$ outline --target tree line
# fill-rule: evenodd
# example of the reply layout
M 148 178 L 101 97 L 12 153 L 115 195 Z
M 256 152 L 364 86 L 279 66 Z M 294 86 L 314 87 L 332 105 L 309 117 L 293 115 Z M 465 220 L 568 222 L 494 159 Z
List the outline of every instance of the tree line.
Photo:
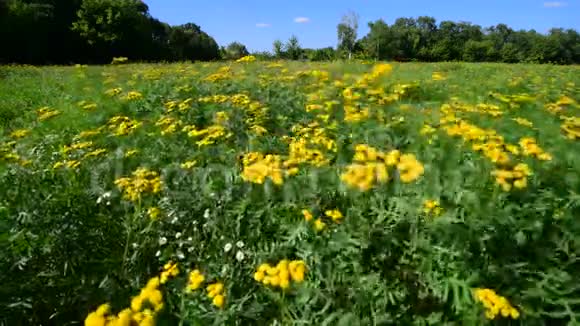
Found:
M 0 0 L 0 62 L 9 62 L 41 64 L 94 63 L 109 63 L 113 57 L 126 57 L 138 61 L 164 61 L 211 60 L 220 58 L 220 50 L 217 42 L 194 23 L 190 23 L 178 26 L 171 26 L 152 17 L 149 13 L 148 6 L 140 0 Z
M 277 58 L 318 60 L 343 59 L 354 57 L 360 59 L 433 62 L 442 61 L 492 62 L 519 63 L 539 63 L 576 64 L 580 63 L 580 34 L 573 29 L 551 28 L 547 34 L 538 33 L 534 30 L 515 30 L 504 24 L 500 24 L 486 28 L 466 22 L 441 21 L 438 25 L 435 18 L 426 16 L 416 18 L 398 18 L 391 26 L 382 19 L 368 23 L 369 32 L 361 38 L 357 39 L 358 16 L 352 12 L 345 15 L 337 27 L 337 48 L 301 49 L 295 35 L 285 44 L 278 40 L 273 43 L 272 57 Z
M 215 40 L 194 23 L 172 26 L 151 16 L 147 5 L 139 0 L 0 0 L 0 62 L 10 62 L 40 64 L 105 63 L 116 57 L 127 57 L 133 61 L 185 61 L 229 59 L 236 59 L 249 54 L 246 46 L 236 41 L 222 48 Z M 381 19 L 368 23 L 369 33 L 358 39 L 358 16 L 351 12 L 344 16 L 337 26 L 337 48 L 302 49 L 297 37 L 293 36 L 285 43 L 279 40 L 274 41 L 272 51 L 257 52 L 252 54 L 262 59 L 282 59 L 319 61 L 350 58 L 407 61 L 447 61 L 580 64 L 580 34 L 572 29 L 553 28 L 546 35 L 532 30 L 515 30 L 504 24 L 484 28 L 467 22 L 444 21 L 437 23 L 434 17 L 398 18 L 391 26 Z

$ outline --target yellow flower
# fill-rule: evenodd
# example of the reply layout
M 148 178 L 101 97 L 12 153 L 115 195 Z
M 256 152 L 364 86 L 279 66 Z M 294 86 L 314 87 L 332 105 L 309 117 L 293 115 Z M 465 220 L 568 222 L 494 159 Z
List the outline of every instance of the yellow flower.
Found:
M 143 98 L 143 96 L 140 92 L 136 91 L 129 91 L 123 98 L 124 100 L 129 101 L 139 100 Z
M 532 127 L 533 127 L 533 123 L 525 118 L 517 117 L 518 118 L 513 118 L 512 120 L 519 124 L 523 126 Z
M 164 268 L 160 275 L 159 283 L 164 284 L 169 280 L 169 278 L 177 276 L 179 273 L 179 269 L 177 263 L 169 262 L 164 265 Z
M 113 97 L 122 93 L 122 89 L 120 88 L 111 88 L 113 89 L 109 89 L 104 93 L 108 96 Z
M 139 200 L 144 193 L 158 194 L 161 190 L 162 182 L 157 172 L 151 171 L 145 168 L 139 168 L 132 173 L 132 177 L 126 177 L 115 180 L 115 183 L 119 189 L 123 191 L 123 195 L 126 200 L 135 202 Z
M 316 231 L 322 231 L 326 226 L 326 224 L 320 219 L 316 219 L 314 223 L 314 227 Z
M 132 149 L 125 152 L 124 157 L 128 158 L 129 157 L 133 156 L 138 153 L 139 153 L 139 150 L 136 149 Z
M 106 153 L 107 151 L 108 150 L 104 149 L 100 148 L 102 149 L 97 149 L 92 151 L 85 154 L 83 158 L 86 159 L 92 157 L 96 157 Z
M 308 210 L 304 209 L 303 211 L 302 209 L 302 213 L 306 221 L 310 221 L 314 218 L 313 217 L 312 213 Z
M 197 163 L 197 161 L 195 160 L 190 160 L 192 161 L 187 161 L 181 164 L 180 167 L 187 170 L 192 169 Z
M 432 200 L 425 200 L 423 204 L 423 212 L 426 214 L 433 214 L 434 216 L 438 216 L 442 214 L 442 209 L 438 201 Z
M 219 308 L 223 308 L 225 303 L 225 299 L 224 295 L 218 294 L 213 298 L 212 303 Z
M 188 290 L 191 291 L 195 290 L 201 287 L 201 285 L 205 280 L 205 278 L 198 269 L 196 269 L 191 272 L 190 271 L 189 277 Z
M 484 289 L 478 288 L 474 290 L 473 294 L 477 302 L 481 302 L 486 310 L 485 315 L 487 319 L 494 320 L 499 314 L 505 318 L 510 317 L 513 319 L 519 318 L 519 313 L 509 302 L 505 297 L 500 296 L 494 291 L 490 289 Z
M 235 61 L 239 63 L 244 62 L 252 62 L 256 61 L 256 57 L 251 55 L 247 55 L 249 56 L 245 56 Z
M 306 269 L 306 264 L 301 260 L 295 260 L 290 262 L 288 267 L 290 275 L 293 281 L 299 283 L 303 282 L 304 280 Z
M 109 312 L 111 307 L 107 304 L 103 304 L 94 312 L 90 313 L 85 320 L 85 326 L 105 326 L 107 322 L 107 316 L 106 316 Z
M 28 129 L 17 129 L 19 130 L 15 130 L 8 136 L 11 138 L 15 139 L 19 139 L 27 136 L 30 132 L 30 130 Z
M 53 110 L 48 107 L 43 107 L 39 109 L 38 108 L 37 113 L 39 121 L 44 121 L 61 114 L 61 112 L 57 110 Z
M 432 75 L 432 80 L 436 81 L 440 81 L 445 80 L 447 79 L 445 75 L 443 73 L 439 72 L 433 72 Z
M 266 178 L 270 178 L 274 184 L 279 185 L 283 184 L 283 179 L 284 171 L 281 167 L 281 158 L 277 155 L 267 155 L 262 159 L 260 159 L 255 162 L 245 166 L 242 172 L 242 179 L 253 183 L 262 184 L 265 182 Z
M 339 223 L 343 217 L 342 213 L 339 210 L 335 209 L 336 210 L 327 210 L 325 211 L 325 215 L 331 218 L 335 223 Z
M 152 220 L 156 220 L 160 215 L 161 214 L 161 210 L 159 208 L 155 207 L 150 207 L 149 209 L 148 207 L 147 213 Z
M 424 169 L 422 164 L 416 159 L 414 155 L 410 154 L 405 154 L 400 157 L 400 161 L 397 165 L 397 169 L 398 169 L 400 173 L 400 177 L 401 181 L 406 183 L 414 181 L 420 177 L 424 173 Z

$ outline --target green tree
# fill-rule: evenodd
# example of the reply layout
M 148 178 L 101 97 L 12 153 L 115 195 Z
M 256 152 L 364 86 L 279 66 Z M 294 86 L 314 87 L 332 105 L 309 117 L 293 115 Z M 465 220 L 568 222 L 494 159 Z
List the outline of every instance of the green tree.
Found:
M 285 53 L 287 58 L 291 60 L 296 60 L 301 59 L 303 52 L 298 39 L 295 35 L 292 35 L 289 39 L 285 45 Z
M 338 49 L 342 51 L 346 51 L 348 54 L 348 58 L 351 59 L 354 48 L 356 43 L 358 26 L 358 22 L 359 18 L 357 14 L 351 11 L 343 16 L 341 22 L 337 27 L 338 45 Z
M 83 0 L 81 7 L 77 13 L 78 18 L 72 25 L 72 29 L 77 32 L 87 43 L 100 51 L 99 55 L 103 58 L 114 56 L 140 57 L 147 44 L 151 39 L 151 31 L 148 16 L 148 6 L 139 0 Z
M 275 57 L 279 59 L 280 59 L 284 58 L 285 55 L 284 50 L 284 45 L 282 41 L 278 39 L 273 42 L 273 52 Z
M 313 49 L 304 49 L 305 55 L 310 61 L 329 61 L 334 59 L 336 54 L 335 55 L 335 50 L 331 47 L 325 47 L 327 48 Z
M 246 47 L 246 46 L 241 43 L 237 42 L 231 42 L 224 50 L 224 58 L 226 59 L 235 60 L 245 56 L 249 55 L 249 53 Z
M 393 59 L 394 55 L 394 44 L 392 34 L 388 24 L 381 19 L 377 20 L 376 22 L 368 22 L 369 32 L 361 41 L 363 49 L 367 53 L 369 57 L 373 57 L 379 60 Z
M 171 30 L 169 37 L 169 47 L 172 54 L 172 59 L 179 60 L 188 60 L 192 61 L 197 60 L 211 60 L 219 58 L 219 47 L 213 38 L 212 38 L 204 32 L 201 29 L 198 25 L 191 23 L 173 27 Z

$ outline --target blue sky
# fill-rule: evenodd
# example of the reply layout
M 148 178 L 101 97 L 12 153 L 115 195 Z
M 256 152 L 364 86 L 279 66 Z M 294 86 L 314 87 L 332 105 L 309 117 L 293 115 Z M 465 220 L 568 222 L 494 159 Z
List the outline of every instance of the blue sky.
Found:
M 242 42 L 251 51 L 271 50 L 273 41 L 277 39 L 286 40 L 293 34 L 298 37 L 303 47 L 323 47 L 336 45 L 336 26 L 345 12 L 354 10 L 360 17 L 359 38 L 368 32 L 367 22 L 382 18 L 390 25 L 397 17 L 417 17 L 423 15 L 435 17 L 439 23 L 442 20 L 465 21 L 474 23 L 485 27 L 499 23 L 505 23 L 515 29 L 533 29 L 543 33 L 552 27 L 573 28 L 580 31 L 580 0 L 555 1 L 517 0 L 283 0 L 145 0 L 149 7 L 151 15 L 170 24 L 175 25 L 191 22 L 198 24 L 222 46 L 234 41 Z

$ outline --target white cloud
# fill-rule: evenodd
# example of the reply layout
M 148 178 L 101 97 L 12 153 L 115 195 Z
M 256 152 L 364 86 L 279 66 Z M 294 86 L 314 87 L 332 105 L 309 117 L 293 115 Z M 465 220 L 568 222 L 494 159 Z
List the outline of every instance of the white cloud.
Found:
M 256 27 L 260 28 L 264 28 L 271 27 L 271 24 L 267 23 L 258 23 L 257 22 Z
M 544 2 L 544 7 L 549 8 L 554 8 L 563 7 L 567 5 L 567 3 L 566 2 L 552 1 L 550 2 Z
M 310 19 L 307 17 L 296 17 L 295 19 L 294 17 L 294 22 L 297 23 L 306 23 L 310 22 Z

